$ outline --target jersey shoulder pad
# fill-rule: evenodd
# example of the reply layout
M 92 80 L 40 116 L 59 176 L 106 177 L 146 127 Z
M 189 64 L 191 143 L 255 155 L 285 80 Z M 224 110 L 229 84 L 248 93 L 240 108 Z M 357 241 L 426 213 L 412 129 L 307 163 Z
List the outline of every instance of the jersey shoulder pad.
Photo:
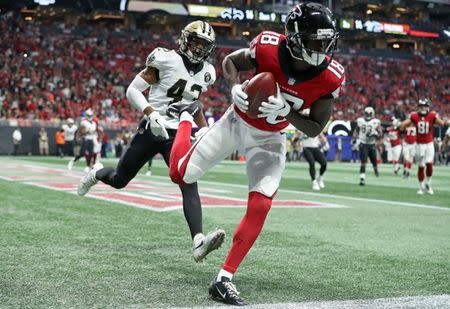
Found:
M 164 48 L 160 47 L 156 47 L 148 56 L 146 62 L 146 66 L 148 66 L 153 67 L 157 69 L 163 69 L 167 67 L 169 62 L 174 59 L 173 50 L 171 50 Z
M 337 98 L 343 95 L 344 91 L 345 91 L 346 79 L 345 68 L 337 61 L 333 59 L 332 58 L 327 67 L 329 74 L 327 75 L 327 79 L 330 84 L 330 86 L 332 90 L 331 95 L 332 93 L 333 98 Z
M 214 66 L 208 62 L 205 61 L 204 63 L 206 67 L 205 72 L 205 83 L 206 83 L 209 85 L 215 84 L 214 83 L 216 79 L 216 71 Z
M 285 36 L 279 33 L 271 31 L 263 31 L 254 38 L 250 44 L 249 50 L 252 58 L 255 59 L 259 58 L 259 56 L 263 55 L 268 52 L 270 53 L 275 47 L 277 51 L 280 43 L 284 40 Z

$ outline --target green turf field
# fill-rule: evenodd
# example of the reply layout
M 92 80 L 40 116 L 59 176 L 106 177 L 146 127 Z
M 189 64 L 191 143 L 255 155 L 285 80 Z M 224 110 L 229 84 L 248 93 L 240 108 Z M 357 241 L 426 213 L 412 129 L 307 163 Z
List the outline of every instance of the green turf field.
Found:
M 228 236 L 224 246 L 210 255 L 205 263 L 195 264 L 191 255 L 191 243 L 182 210 L 158 212 L 72 194 L 73 190 L 57 191 L 35 186 L 44 181 L 64 178 L 66 160 L 55 158 L 24 157 L 16 159 L 0 156 L 0 307 L 8 308 L 89 307 L 140 307 L 144 308 L 210 306 L 217 305 L 207 297 L 207 285 L 220 268 L 230 246 L 233 231 L 245 211 L 243 207 L 234 208 L 210 207 L 203 209 L 205 231 L 217 227 L 225 228 Z M 330 164 L 326 177 L 326 188 L 318 193 L 311 191 L 306 163 L 292 163 L 287 166 L 279 193 L 278 199 L 314 201 L 343 207 L 312 207 L 272 208 L 262 233 L 236 275 L 234 281 L 243 298 L 252 304 L 292 303 L 450 294 L 450 167 L 436 167 L 433 179 L 434 195 L 416 196 L 417 180 L 415 176 L 407 180 L 392 176 L 391 166 L 381 165 L 381 177 L 376 179 L 368 168 L 366 187 L 358 186 L 359 166 L 354 164 Z M 241 199 L 246 197 L 245 165 L 225 162 L 207 174 L 199 184 L 202 189 L 215 190 L 230 198 Z M 137 182 L 150 180 L 164 188 L 172 186 L 167 178 L 167 169 L 161 160 L 154 161 L 153 177 L 137 176 Z M 66 181 L 75 185 L 81 176 L 82 162 Z M 37 176 L 14 167 L 23 164 L 30 167 L 37 166 Z M 54 174 L 42 175 L 45 171 L 42 167 L 53 169 Z M 104 165 L 115 165 L 116 160 L 108 159 Z

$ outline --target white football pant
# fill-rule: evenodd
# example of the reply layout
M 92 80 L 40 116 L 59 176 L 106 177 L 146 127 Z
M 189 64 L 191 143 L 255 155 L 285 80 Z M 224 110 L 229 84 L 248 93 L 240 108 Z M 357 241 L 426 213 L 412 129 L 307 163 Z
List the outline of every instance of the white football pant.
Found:
M 269 132 L 260 130 L 253 127 L 246 123 L 235 111 L 232 105 L 222 117 L 219 121 L 214 124 L 192 147 L 188 154 L 179 161 L 179 167 L 186 160 L 190 160 L 187 164 L 183 180 L 186 183 L 192 183 L 196 181 L 210 169 L 227 157 L 237 149 L 243 149 L 246 159 L 246 169 L 249 191 L 253 192 L 258 192 L 266 196 L 270 197 L 274 195 L 278 188 L 285 165 L 285 145 L 286 141 L 285 134 L 278 132 Z
M 426 144 L 421 144 L 417 143 L 416 151 L 418 159 L 418 164 L 420 167 L 424 167 L 426 163 L 433 163 L 434 159 L 435 152 L 434 148 L 434 144 L 435 143 L 431 142 Z

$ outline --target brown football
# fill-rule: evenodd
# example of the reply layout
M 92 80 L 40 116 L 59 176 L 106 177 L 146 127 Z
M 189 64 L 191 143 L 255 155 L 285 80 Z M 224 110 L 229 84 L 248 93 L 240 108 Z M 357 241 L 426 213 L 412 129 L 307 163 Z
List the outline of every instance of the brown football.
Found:
M 277 91 L 277 85 L 274 77 L 272 73 L 268 72 L 263 72 L 254 76 L 249 82 L 244 91 L 248 96 L 248 100 L 249 104 L 248 109 L 246 113 L 251 118 L 257 118 L 259 112 L 259 108 L 262 102 L 267 102 L 270 95 L 276 95 Z

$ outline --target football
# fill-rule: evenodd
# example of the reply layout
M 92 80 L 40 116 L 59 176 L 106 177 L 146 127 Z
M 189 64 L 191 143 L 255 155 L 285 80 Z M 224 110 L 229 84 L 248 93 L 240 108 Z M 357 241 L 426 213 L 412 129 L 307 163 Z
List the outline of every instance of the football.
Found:
M 274 77 L 272 73 L 268 72 L 263 72 L 254 76 L 249 82 L 244 91 L 248 96 L 248 100 L 249 104 L 248 109 L 246 113 L 251 118 L 257 118 L 259 112 L 259 108 L 262 102 L 267 102 L 269 96 L 276 95 L 277 91 L 277 85 Z

